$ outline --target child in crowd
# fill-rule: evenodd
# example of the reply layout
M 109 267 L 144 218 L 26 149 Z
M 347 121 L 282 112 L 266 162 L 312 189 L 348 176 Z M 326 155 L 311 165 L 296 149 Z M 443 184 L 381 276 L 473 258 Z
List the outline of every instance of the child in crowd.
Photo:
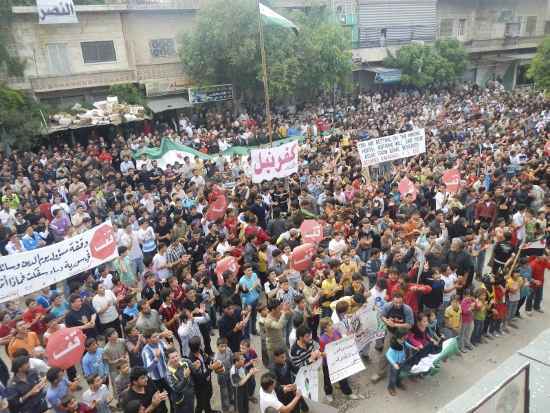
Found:
M 265 366 L 269 365 L 269 356 L 268 356 L 266 340 L 267 334 L 265 327 L 265 321 L 267 320 L 268 312 L 267 306 L 264 304 L 260 304 L 258 307 L 257 326 L 257 330 L 259 333 L 261 341 L 261 350 L 262 364 Z
M 82 359 L 82 369 L 85 376 L 88 377 L 94 375 L 94 374 L 100 377 L 104 382 L 108 383 L 108 378 L 109 368 L 104 358 L 104 349 L 98 346 L 97 340 L 94 338 L 88 338 L 86 341 L 86 352 Z
M 471 289 L 463 289 L 463 298 L 461 302 L 461 318 L 462 322 L 460 327 L 459 342 L 459 347 L 461 352 L 465 353 L 469 350 L 474 350 L 471 342 L 471 338 L 474 326 L 474 317 L 473 312 L 475 308 L 476 302 L 471 293 Z
M 488 303 L 487 305 L 487 291 L 483 288 L 479 288 L 475 293 L 475 306 L 473 311 L 474 319 L 474 330 L 472 334 L 471 341 L 472 345 L 476 346 L 485 342 L 483 336 L 485 319 L 486 319 Z
M 236 409 L 238 413 L 249 413 L 249 403 L 250 399 L 249 390 L 249 383 L 254 377 L 257 371 L 257 369 L 253 367 L 246 373 L 246 360 L 242 353 L 235 353 L 233 356 L 233 364 L 230 370 L 230 382 L 234 389 Z
M 109 403 L 114 399 L 103 379 L 98 374 L 92 374 L 86 379 L 89 387 L 82 395 L 82 401 L 90 407 L 95 408 L 96 413 L 111 413 L 111 409 Z
M 406 361 L 406 347 L 413 348 L 412 345 L 405 341 L 405 336 L 397 335 L 391 338 L 390 346 L 385 355 L 389 363 L 390 370 L 388 386 L 388 391 L 391 396 L 396 396 L 396 387 L 406 391 L 406 388 L 401 381 L 400 374 L 408 368 Z
M 222 411 L 227 411 L 234 410 L 235 401 L 234 392 L 231 385 L 230 375 L 230 371 L 233 364 L 233 353 L 229 347 L 227 338 L 223 337 L 219 337 L 217 340 L 217 351 L 213 359 L 221 364 L 221 368 L 216 371 L 220 390 L 220 397 L 222 405 Z
M 240 344 L 240 351 L 243 356 L 245 360 L 245 372 L 247 373 L 254 367 L 258 360 L 258 356 L 256 351 L 251 347 L 250 340 L 246 339 L 243 339 Z M 254 396 L 256 385 L 255 378 L 251 377 L 248 381 L 249 399 L 252 403 L 257 403 L 257 399 Z
M 458 296 L 454 296 L 451 300 L 451 304 L 446 308 L 445 313 L 445 328 L 444 332 L 445 336 L 449 338 L 459 336 L 460 332 L 461 324 L 461 309 L 460 300 Z

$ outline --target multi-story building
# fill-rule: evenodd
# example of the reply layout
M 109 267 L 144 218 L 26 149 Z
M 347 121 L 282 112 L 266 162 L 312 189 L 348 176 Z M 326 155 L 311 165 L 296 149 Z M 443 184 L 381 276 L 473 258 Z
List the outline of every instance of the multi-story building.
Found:
M 395 72 L 383 67 L 383 60 L 390 52 L 394 53 L 403 45 L 415 42 L 429 44 L 438 39 L 455 38 L 463 43 L 470 55 L 470 67 L 465 74 L 465 79 L 483 85 L 489 80 L 500 79 L 508 89 L 525 82 L 525 68 L 545 35 L 550 34 L 550 0 L 545 0 L 334 0 L 335 10 L 343 9 L 343 19 L 354 22 L 354 31 L 358 33 L 358 42 L 354 44 L 353 53 L 357 68 L 355 78 L 363 85 L 376 81 L 380 83 L 397 79 Z

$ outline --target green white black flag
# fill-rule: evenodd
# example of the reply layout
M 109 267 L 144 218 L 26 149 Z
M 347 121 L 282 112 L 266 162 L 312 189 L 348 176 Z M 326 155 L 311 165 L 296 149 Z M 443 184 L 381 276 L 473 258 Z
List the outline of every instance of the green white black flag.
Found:
M 297 26 L 292 22 L 261 3 L 259 5 L 261 15 L 266 25 L 275 25 L 291 29 L 297 34 L 299 30 Z

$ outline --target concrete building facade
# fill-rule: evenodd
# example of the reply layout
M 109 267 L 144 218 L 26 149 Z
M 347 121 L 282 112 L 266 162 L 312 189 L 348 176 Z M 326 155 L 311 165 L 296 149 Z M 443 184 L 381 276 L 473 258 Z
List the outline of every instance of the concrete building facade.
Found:
M 356 29 L 359 33 L 359 42 L 353 50 L 354 59 L 359 69 L 355 76 L 363 85 L 374 78 L 374 72 L 370 69 L 378 70 L 389 52 L 395 53 L 401 46 L 415 42 L 429 44 L 438 39 L 454 38 L 462 42 L 470 54 L 471 65 L 465 74 L 465 79 L 483 85 L 489 80 L 500 79 L 507 88 L 511 88 L 526 81 L 524 74 L 526 66 L 531 59 L 544 36 L 550 34 L 550 0 L 545 0 L 355 0 L 355 8 L 351 10 L 358 16 Z

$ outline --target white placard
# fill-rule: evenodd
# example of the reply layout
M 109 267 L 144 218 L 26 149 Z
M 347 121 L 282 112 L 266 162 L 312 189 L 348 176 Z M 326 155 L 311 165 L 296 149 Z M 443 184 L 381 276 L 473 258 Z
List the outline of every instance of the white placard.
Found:
M 39 18 L 39 24 L 67 24 L 78 23 L 78 19 L 76 13 L 76 9 L 73 0 L 36 0 L 38 16 Z
M 334 326 L 343 336 L 351 335 L 355 335 L 356 343 L 359 351 L 361 351 L 370 343 L 385 336 L 385 331 L 369 328 L 369 306 L 366 303 L 355 312 L 344 319 Z
M 252 181 L 255 183 L 259 183 L 265 180 L 269 181 L 275 178 L 283 178 L 298 172 L 299 154 L 299 143 L 295 141 L 278 146 L 270 148 L 251 150 L 251 159 Z
M 320 369 L 322 361 L 321 358 L 314 363 L 301 367 L 298 372 L 295 379 L 295 383 L 297 387 L 302 393 L 303 397 L 316 402 L 319 402 L 320 394 L 319 396 L 320 380 Z
M 34 250 L 6 256 L 0 257 L 0 302 L 12 300 L 37 291 L 48 286 L 112 260 L 118 256 L 118 249 L 110 220 L 106 222 L 83 233 L 58 243 Z
M 416 129 L 412 131 L 359 142 L 357 146 L 363 168 L 385 162 L 417 155 L 426 152 L 425 129 Z
M 335 383 L 341 380 L 351 376 L 365 369 L 365 367 L 359 353 L 354 335 L 344 337 L 339 340 L 329 343 L 325 348 L 328 369 L 331 383 Z

